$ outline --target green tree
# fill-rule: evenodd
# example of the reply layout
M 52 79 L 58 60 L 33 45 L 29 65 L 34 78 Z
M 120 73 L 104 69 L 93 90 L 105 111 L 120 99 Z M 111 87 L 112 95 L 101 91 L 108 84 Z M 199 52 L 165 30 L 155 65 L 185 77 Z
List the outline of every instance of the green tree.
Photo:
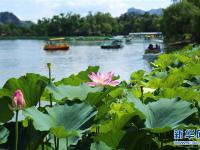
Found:
M 194 41 L 198 40 L 196 34 L 199 33 L 198 28 L 197 28 L 199 20 L 198 20 L 200 12 L 199 8 L 194 5 L 193 4 L 186 1 L 182 1 L 178 3 L 177 3 L 174 5 L 172 5 L 165 10 L 163 16 L 161 28 L 167 40 L 170 41 L 185 40 L 188 35 L 192 36 Z

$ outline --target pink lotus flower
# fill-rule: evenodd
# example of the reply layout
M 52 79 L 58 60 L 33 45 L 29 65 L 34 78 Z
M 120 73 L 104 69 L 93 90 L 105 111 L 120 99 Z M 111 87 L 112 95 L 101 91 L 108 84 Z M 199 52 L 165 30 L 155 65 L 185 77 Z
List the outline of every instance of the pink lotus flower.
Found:
M 88 75 L 89 77 L 93 82 L 88 82 L 87 84 L 92 87 L 99 86 L 99 85 L 102 86 L 108 85 L 113 86 L 115 86 L 119 84 L 119 81 L 115 80 L 112 81 L 113 75 L 113 74 L 112 72 L 104 73 L 99 73 L 95 74 L 93 71 L 92 73 Z
M 26 105 L 26 104 L 23 94 L 21 90 L 16 90 L 14 94 L 12 104 L 12 108 L 11 106 L 9 107 L 13 110 L 19 110 L 23 109 Z

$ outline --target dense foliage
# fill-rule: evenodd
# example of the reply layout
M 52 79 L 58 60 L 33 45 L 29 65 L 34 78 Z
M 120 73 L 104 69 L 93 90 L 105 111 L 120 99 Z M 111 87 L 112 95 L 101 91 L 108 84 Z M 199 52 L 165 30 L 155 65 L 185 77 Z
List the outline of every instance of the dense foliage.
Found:
M 139 14 L 131 13 L 122 15 L 117 18 L 112 17 L 109 13 L 103 13 L 99 12 L 95 14 L 89 13 L 86 17 L 82 17 L 78 14 L 72 14 L 72 13 L 56 15 L 51 18 L 45 18 L 38 20 L 37 24 L 28 27 L 18 26 L 11 24 L 0 25 L 0 34 L 10 36 L 86 36 L 91 35 L 95 36 L 100 35 L 110 35 L 127 34 L 130 32 L 139 32 L 141 31 L 146 32 L 159 31 L 159 16 L 154 15 L 150 15 L 147 13 L 143 15 Z
M 89 87 L 86 83 L 90 81 L 87 75 L 93 72 L 98 72 L 99 67 L 90 67 L 85 71 L 83 71 L 76 75 L 72 75 L 54 83 L 49 76 L 49 78 L 39 75 L 30 73 L 17 79 L 13 78 L 7 81 L 0 91 L 0 148 L 10 149 L 14 149 L 15 129 L 15 122 L 13 122 L 14 113 L 8 106 L 12 101 L 14 90 L 19 89 L 23 92 L 27 107 L 23 109 L 19 122 L 19 150 L 52 149 L 57 149 L 64 150 L 68 149 L 87 150 L 102 150 L 121 149 L 132 150 L 181 149 L 181 150 L 188 148 L 186 147 L 177 146 L 173 144 L 173 130 L 178 128 L 183 129 L 195 129 L 199 128 L 200 119 L 200 109 L 199 105 L 200 97 L 200 47 L 195 47 L 189 46 L 181 51 L 168 54 L 161 55 L 155 63 L 151 63 L 154 68 L 151 72 L 147 74 L 142 70 L 132 73 L 129 81 L 123 81 L 118 85 L 114 87 L 108 86 Z M 113 80 L 119 80 L 119 77 L 113 77 Z M 48 102 L 53 101 L 53 105 Z
M 161 28 L 166 38 L 166 40 L 171 41 L 192 40 L 196 42 L 199 42 L 200 40 L 200 27 L 199 29 L 200 23 L 200 1 L 198 0 L 183 0 L 179 2 L 172 5 L 166 9 L 165 8 L 161 23 Z

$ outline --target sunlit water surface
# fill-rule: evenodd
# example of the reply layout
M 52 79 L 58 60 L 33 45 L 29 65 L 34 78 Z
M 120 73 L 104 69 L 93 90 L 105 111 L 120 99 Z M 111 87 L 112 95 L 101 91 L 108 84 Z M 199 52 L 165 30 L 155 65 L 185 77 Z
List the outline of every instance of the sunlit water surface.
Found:
M 120 49 L 110 49 L 108 50 L 100 48 L 99 43 L 93 42 L 82 42 L 71 44 L 69 51 L 64 51 L 48 52 L 43 50 L 44 41 L 40 40 L 0 40 L 0 85 L 2 86 L 9 78 L 14 77 L 19 77 L 27 73 L 37 73 L 48 76 L 48 71 L 46 65 L 48 62 L 52 63 L 53 76 L 58 80 L 71 74 L 75 74 L 81 71 L 86 69 L 90 65 L 96 65 L 100 66 L 100 71 L 105 72 L 109 71 L 113 71 L 116 75 L 120 75 L 121 80 L 128 80 L 132 72 L 137 70 L 142 69 L 146 70 L 147 72 L 151 69 L 147 61 L 143 59 L 144 50 L 148 45 L 150 43 L 139 42 L 135 42 L 131 44 L 125 44 L 124 48 Z

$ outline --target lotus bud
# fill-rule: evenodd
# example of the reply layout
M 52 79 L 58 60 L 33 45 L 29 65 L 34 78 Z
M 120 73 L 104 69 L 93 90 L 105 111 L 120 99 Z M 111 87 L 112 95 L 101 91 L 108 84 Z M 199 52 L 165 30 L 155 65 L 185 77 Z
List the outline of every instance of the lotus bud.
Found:
M 26 104 L 23 94 L 21 90 L 16 90 L 14 94 L 12 104 L 12 108 L 15 110 L 19 110 L 23 109 L 26 105 Z
M 51 63 L 47 63 L 48 70 L 49 69 L 51 68 Z

